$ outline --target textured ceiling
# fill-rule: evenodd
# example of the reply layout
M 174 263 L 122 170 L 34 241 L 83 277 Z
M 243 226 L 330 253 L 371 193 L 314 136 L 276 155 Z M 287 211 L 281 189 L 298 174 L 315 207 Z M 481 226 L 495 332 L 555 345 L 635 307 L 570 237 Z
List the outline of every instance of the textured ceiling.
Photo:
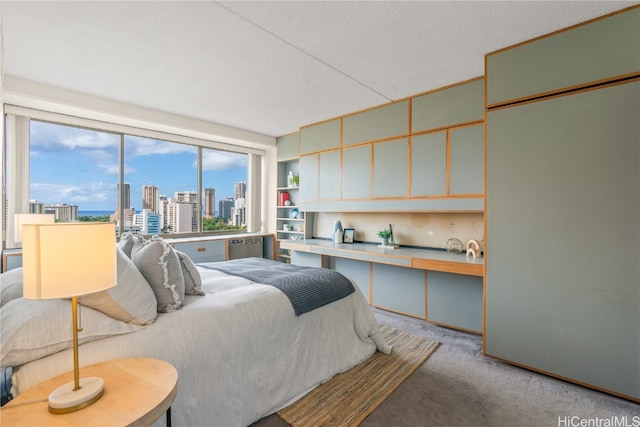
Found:
M 375 1 L 261 1 L 257 2 L 171 1 L 76 1 L 68 2 L 0 1 L 3 37 L 3 74 L 75 91 L 273 136 L 296 131 L 298 127 L 483 75 L 485 54 L 640 2 L 619 1 Z

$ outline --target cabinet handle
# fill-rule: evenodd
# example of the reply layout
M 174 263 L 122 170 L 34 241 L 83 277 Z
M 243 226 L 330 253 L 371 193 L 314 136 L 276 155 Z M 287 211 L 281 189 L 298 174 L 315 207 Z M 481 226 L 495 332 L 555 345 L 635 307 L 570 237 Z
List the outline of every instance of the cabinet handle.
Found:
M 206 248 L 204 247 L 199 247 L 198 249 L 197 247 L 197 252 L 205 252 L 206 250 Z

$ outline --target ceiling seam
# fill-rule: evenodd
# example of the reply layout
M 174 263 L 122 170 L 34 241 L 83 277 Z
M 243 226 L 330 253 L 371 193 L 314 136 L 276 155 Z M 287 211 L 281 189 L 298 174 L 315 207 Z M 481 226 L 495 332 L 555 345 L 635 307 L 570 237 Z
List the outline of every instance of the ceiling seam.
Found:
M 248 23 L 254 26 L 264 32 L 279 40 L 307 56 L 319 62 L 347 78 L 355 82 L 359 85 L 380 96 L 389 101 L 395 101 L 393 99 L 365 83 L 317 56 L 307 51 L 290 41 L 282 37 L 265 27 L 255 22 L 216 0 L 210 0 L 213 2 Z

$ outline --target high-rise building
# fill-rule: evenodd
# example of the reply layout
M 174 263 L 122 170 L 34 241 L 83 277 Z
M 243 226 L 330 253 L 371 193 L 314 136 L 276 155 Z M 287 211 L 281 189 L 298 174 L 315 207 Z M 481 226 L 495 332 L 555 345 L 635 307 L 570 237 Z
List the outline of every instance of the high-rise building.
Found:
M 167 217 L 166 219 L 167 223 L 166 227 L 168 233 L 181 233 L 194 231 L 192 218 L 193 214 L 193 204 L 189 203 L 177 203 L 171 202 L 167 204 Z
M 204 218 L 215 218 L 215 188 L 205 188 L 204 193 L 205 191 L 204 198 Z
M 70 222 L 78 220 L 78 205 L 57 204 L 55 205 L 45 205 L 44 210 L 44 214 L 54 214 L 55 222 Z
M 45 205 L 46 204 L 37 202 L 37 200 L 30 200 L 29 213 L 36 214 L 44 214 L 45 212 Z
M 187 191 L 184 191 L 180 192 L 175 192 L 174 195 L 174 202 L 179 203 L 197 203 L 198 201 L 198 194 L 197 192 Z
M 234 196 L 236 200 L 241 199 L 245 199 L 246 197 L 246 182 L 235 182 L 234 185 Z
M 139 228 L 142 234 L 153 235 L 161 233 L 160 220 L 160 215 L 154 212 L 150 209 L 143 209 L 140 214 L 134 214 L 133 219 L 133 225 Z
M 158 187 L 153 185 L 144 185 L 142 189 L 142 209 L 149 209 L 153 213 L 158 213 Z
M 220 200 L 219 203 L 219 217 L 223 218 L 224 221 L 228 221 L 232 216 L 232 214 L 234 206 L 234 199 L 232 198 L 225 198 L 227 199 Z
M 240 226 L 246 224 L 246 182 L 236 182 L 234 185 L 234 191 L 235 195 L 234 206 L 232 216 L 232 221 L 233 225 Z
M 119 209 L 121 207 L 126 209 L 131 207 L 130 196 L 130 183 L 124 183 L 123 190 L 121 192 L 120 183 L 118 183 L 117 186 L 118 198 L 117 196 L 118 204 L 115 209 Z
M 196 232 L 198 229 L 198 209 L 199 205 L 198 196 L 198 192 L 185 191 L 181 192 L 174 192 L 174 198 L 170 200 L 170 203 L 186 204 L 190 206 L 191 212 L 191 220 L 192 224 L 191 229 L 187 230 L 183 230 L 183 232 Z

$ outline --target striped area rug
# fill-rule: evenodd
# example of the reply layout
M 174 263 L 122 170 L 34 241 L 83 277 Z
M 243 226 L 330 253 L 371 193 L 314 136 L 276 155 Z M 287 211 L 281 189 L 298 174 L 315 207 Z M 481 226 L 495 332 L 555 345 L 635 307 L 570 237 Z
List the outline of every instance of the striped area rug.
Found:
M 377 352 L 365 362 L 343 373 L 337 375 L 328 382 L 317 387 L 298 401 L 278 412 L 280 418 L 294 427 L 345 426 L 356 426 L 361 422 L 395 390 L 402 382 L 429 357 L 440 343 L 399 330 L 381 324 L 380 328 L 393 348 L 391 354 L 387 355 Z

